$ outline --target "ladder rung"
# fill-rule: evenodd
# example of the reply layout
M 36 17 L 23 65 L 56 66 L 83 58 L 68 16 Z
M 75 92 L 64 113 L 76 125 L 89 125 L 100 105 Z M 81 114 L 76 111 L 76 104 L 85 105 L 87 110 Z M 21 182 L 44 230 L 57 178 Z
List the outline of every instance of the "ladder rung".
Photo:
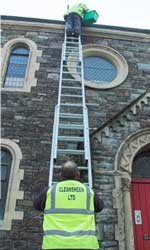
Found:
M 79 107 L 83 107 L 83 104 L 81 103 L 62 103 L 59 105 L 64 106 L 72 106 Z
M 68 46 L 67 45 L 66 50 L 70 50 L 71 49 L 77 51 L 79 51 L 79 48 L 77 47 Z
M 66 55 L 78 55 L 79 57 L 79 52 L 66 52 Z
M 65 61 L 70 62 L 80 62 L 79 58 L 78 60 L 74 60 L 66 58 L 68 59 Z
M 77 82 L 81 82 L 81 80 L 78 80 L 70 78 L 62 78 L 62 81 L 70 81 Z
M 81 69 L 81 66 L 73 66 L 63 65 L 63 67 L 70 68 L 76 68 Z
M 83 170 L 88 170 L 88 168 L 84 166 L 78 166 L 78 169 Z M 55 165 L 54 168 L 57 169 L 61 169 L 62 166 L 60 165 Z
M 66 41 L 67 44 L 77 44 L 78 45 L 80 43 L 76 42 Z M 67 47 L 67 46 L 66 45 L 66 47 Z
M 66 154 L 79 155 L 83 155 L 84 154 L 84 150 L 78 150 L 64 149 L 59 149 L 56 151 L 60 154 Z
M 76 89 L 81 90 L 82 88 L 83 87 L 78 87 L 66 86 L 63 85 L 62 88 L 71 89 Z
M 83 125 L 71 124 L 59 124 L 59 128 L 64 129 L 73 130 L 71 129 L 80 130 L 84 128 Z
M 84 141 L 84 137 L 74 136 L 58 136 L 58 140 L 61 141 L 66 141 L 79 142 L 79 141 L 82 142 Z
M 71 95 L 67 94 L 63 94 L 60 96 L 64 97 L 68 97 L 73 98 L 71 97 L 76 98 L 82 98 L 82 95 L 73 95 L 69 94 Z
M 78 37 L 70 36 L 65 37 L 68 39 L 72 39 L 73 40 L 79 41 L 79 38 Z
M 67 113 L 60 113 L 60 118 L 69 118 L 73 119 L 71 118 L 78 119 L 83 119 L 83 115 L 81 114 Z
M 66 36 L 66 38 L 70 39 L 71 38 L 72 39 L 79 40 L 79 35 L 78 37 L 74 36 Z
M 76 73 L 74 72 L 68 72 L 64 71 L 61 73 L 65 74 L 70 75 L 68 74 L 81 75 L 81 72 Z

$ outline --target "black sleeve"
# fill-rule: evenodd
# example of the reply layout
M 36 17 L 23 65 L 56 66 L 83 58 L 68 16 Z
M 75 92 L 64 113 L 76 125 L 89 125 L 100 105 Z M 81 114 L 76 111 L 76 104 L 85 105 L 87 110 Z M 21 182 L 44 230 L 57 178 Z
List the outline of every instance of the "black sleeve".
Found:
M 94 190 L 93 189 L 94 193 L 94 210 L 95 212 L 99 212 L 102 211 L 105 206 L 103 200 L 99 198 L 99 197 L 96 191 Z
M 35 209 L 40 211 L 44 211 L 45 208 L 46 196 L 48 188 L 49 187 L 45 187 L 41 192 L 38 197 L 34 200 L 34 207 Z

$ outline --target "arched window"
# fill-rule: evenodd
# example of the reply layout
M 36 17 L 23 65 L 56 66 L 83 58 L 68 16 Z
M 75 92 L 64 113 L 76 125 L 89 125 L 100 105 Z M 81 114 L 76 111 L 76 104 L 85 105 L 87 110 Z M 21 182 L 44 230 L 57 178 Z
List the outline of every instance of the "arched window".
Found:
M 8 62 L 8 64 L 7 69 L 4 81 L 4 88 L 23 88 L 26 72 L 27 65 L 29 56 L 29 49 L 23 45 L 19 45 L 12 49 Z
M 0 203 L 0 219 L 1 221 L 4 217 L 4 214 L 6 202 L 8 187 L 9 179 L 10 175 L 10 171 L 12 163 L 12 157 L 10 153 L 7 149 L 3 148 L 1 150 L 1 186 Z
M 135 157 L 133 161 L 132 174 L 132 178 L 150 178 L 150 146 L 148 143 L 148 145 L 141 149 Z
M 22 38 L 15 38 L 10 40 L 6 43 L 4 45 L 1 52 L 2 58 L 1 63 L 2 61 L 1 80 L 1 90 L 4 91 L 31 92 L 31 87 L 35 87 L 37 84 L 37 79 L 35 73 L 38 69 L 39 71 L 40 64 L 38 61 L 38 57 L 42 57 L 42 51 L 37 49 L 37 47 L 36 43 L 29 39 L 21 37 Z
M 24 196 L 24 192 L 20 190 L 20 181 L 23 179 L 24 175 L 24 170 L 20 168 L 20 163 L 22 158 L 22 154 L 20 149 L 18 145 L 13 141 L 9 139 L 7 139 L 1 138 L 1 158 L 0 156 L 1 164 L 1 172 L 0 179 L 1 183 L 0 202 L 0 230 L 11 230 L 12 219 L 13 220 L 22 220 L 23 218 L 23 211 L 17 211 L 16 207 L 16 203 L 17 199 L 22 200 L 23 200 Z

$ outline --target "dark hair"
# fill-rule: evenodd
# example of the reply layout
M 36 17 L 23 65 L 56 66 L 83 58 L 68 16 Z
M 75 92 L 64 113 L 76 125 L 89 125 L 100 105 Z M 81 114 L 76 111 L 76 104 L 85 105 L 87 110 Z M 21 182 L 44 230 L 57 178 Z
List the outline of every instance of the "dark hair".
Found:
M 63 179 L 69 179 L 67 180 L 71 179 L 75 179 L 78 172 L 79 172 L 78 169 L 77 164 L 73 161 L 66 161 L 62 166 L 61 171 L 61 175 Z

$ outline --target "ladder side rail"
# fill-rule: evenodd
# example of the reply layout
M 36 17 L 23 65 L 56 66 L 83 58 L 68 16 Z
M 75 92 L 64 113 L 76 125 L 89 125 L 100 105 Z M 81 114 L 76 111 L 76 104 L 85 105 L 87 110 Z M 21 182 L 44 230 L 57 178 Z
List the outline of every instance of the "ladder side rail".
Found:
M 61 93 L 62 79 L 63 64 L 64 54 L 64 43 L 62 47 L 61 61 L 60 72 L 59 87 L 58 98 L 58 102 L 56 106 L 55 107 L 55 111 L 53 127 L 53 134 L 52 138 L 51 155 L 50 163 L 49 180 L 49 186 L 53 185 L 52 184 L 53 172 L 54 158 L 55 160 L 57 156 L 57 152 L 58 136 L 59 122 L 60 106 Z
M 52 139 L 51 154 L 50 163 L 49 178 L 49 186 L 53 185 L 52 184 L 53 170 L 53 166 L 55 157 L 54 150 L 55 152 L 55 148 L 56 144 L 55 146 L 56 136 L 56 122 L 58 114 L 58 107 L 56 104 L 55 109 L 54 117 L 53 130 Z
M 84 115 L 83 113 L 84 119 L 84 144 L 85 156 L 85 160 L 87 160 L 88 168 L 88 182 L 90 187 L 92 187 L 92 172 L 91 167 L 92 169 L 91 162 L 91 156 L 90 147 L 89 132 L 89 127 L 88 114 L 88 110 L 86 106 L 84 108 Z
M 83 112 L 84 128 L 84 143 L 85 157 L 86 161 L 87 159 L 88 165 L 88 182 L 90 187 L 92 187 L 92 177 L 91 156 L 90 148 L 89 131 L 89 127 L 88 114 L 88 110 L 86 106 L 85 98 L 85 94 L 84 77 L 84 72 L 83 59 L 82 48 L 81 41 L 81 37 L 79 41 L 80 47 L 80 53 L 81 69 L 82 84 L 82 88 L 83 104 Z
M 55 160 L 57 156 L 57 152 L 58 138 L 59 123 L 60 109 L 61 98 L 62 82 L 62 78 L 63 66 L 64 50 L 64 45 L 63 43 L 62 49 L 61 60 L 60 73 L 59 86 L 58 97 L 57 110 L 57 114 L 55 124 L 55 141 L 54 154 Z
M 87 146 L 88 162 L 88 182 L 90 187 L 92 187 L 92 171 L 91 160 L 91 156 L 90 143 L 89 128 L 88 113 L 88 109 L 86 106 L 85 110 L 86 122 L 86 130 L 87 142 Z
M 81 64 L 81 78 L 82 90 L 82 94 L 83 100 L 82 98 L 83 102 L 83 113 L 84 111 L 85 106 L 86 108 L 85 101 L 85 93 L 84 78 L 84 73 L 83 64 L 83 60 L 82 49 L 81 40 L 79 40 L 79 56 Z M 81 39 L 80 37 L 79 39 Z
M 57 157 L 57 151 L 58 139 L 58 135 L 59 123 L 59 119 L 60 107 L 57 103 L 55 111 L 56 113 L 56 117 L 54 125 L 55 125 L 54 134 L 54 159 L 58 158 Z
M 81 65 L 81 74 L 82 90 L 82 94 L 83 110 L 83 114 L 84 130 L 84 144 L 85 156 L 85 160 L 88 160 L 88 153 L 87 142 L 88 144 L 87 138 L 87 134 L 86 125 L 87 123 L 85 111 L 86 107 L 85 102 L 85 94 L 84 79 L 83 61 L 82 48 L 81 42 L 81 38 L 79 36 L 79 48 L 80 54 L 79 54 Z
M 88 138 L 87 131 L 87 119 L 85 109 L 86 111 L 86 107 L 84 107 L 83 115 L 84 129 L 84 144 L 85 156 L 85 160 L 89 160 L 88 151 L 88 139 L 87 136 Z
M 63 55 L 62 60 L 64 60 L 65 62 L 66 58 L 66 48 L 67 38 L 66 25 L 65 26 L 65 33 L 63 47 Z M 69 3 L 67 6 L 67 12 L 69 9 Z
M 79 56 L 81 64 L 81 75 L 82 89 L 83 103 L 83 109 L 86 105 L 84 104 L 86 103 L 85 100 L 85 92 L 84 79 L 84 75 L 83 62 L 82 47 L 81 42 L 81 38 L 79 38 L 79 53 L 80 51 Z
M 67 42 L 66 30 L 66 26 L 65 28 L 65 33 L 63 47 L 63 55 L 62 60 L 64 60 L 65 62 L 66 58 L 66 50 L 67 44 L 66 46 Z

